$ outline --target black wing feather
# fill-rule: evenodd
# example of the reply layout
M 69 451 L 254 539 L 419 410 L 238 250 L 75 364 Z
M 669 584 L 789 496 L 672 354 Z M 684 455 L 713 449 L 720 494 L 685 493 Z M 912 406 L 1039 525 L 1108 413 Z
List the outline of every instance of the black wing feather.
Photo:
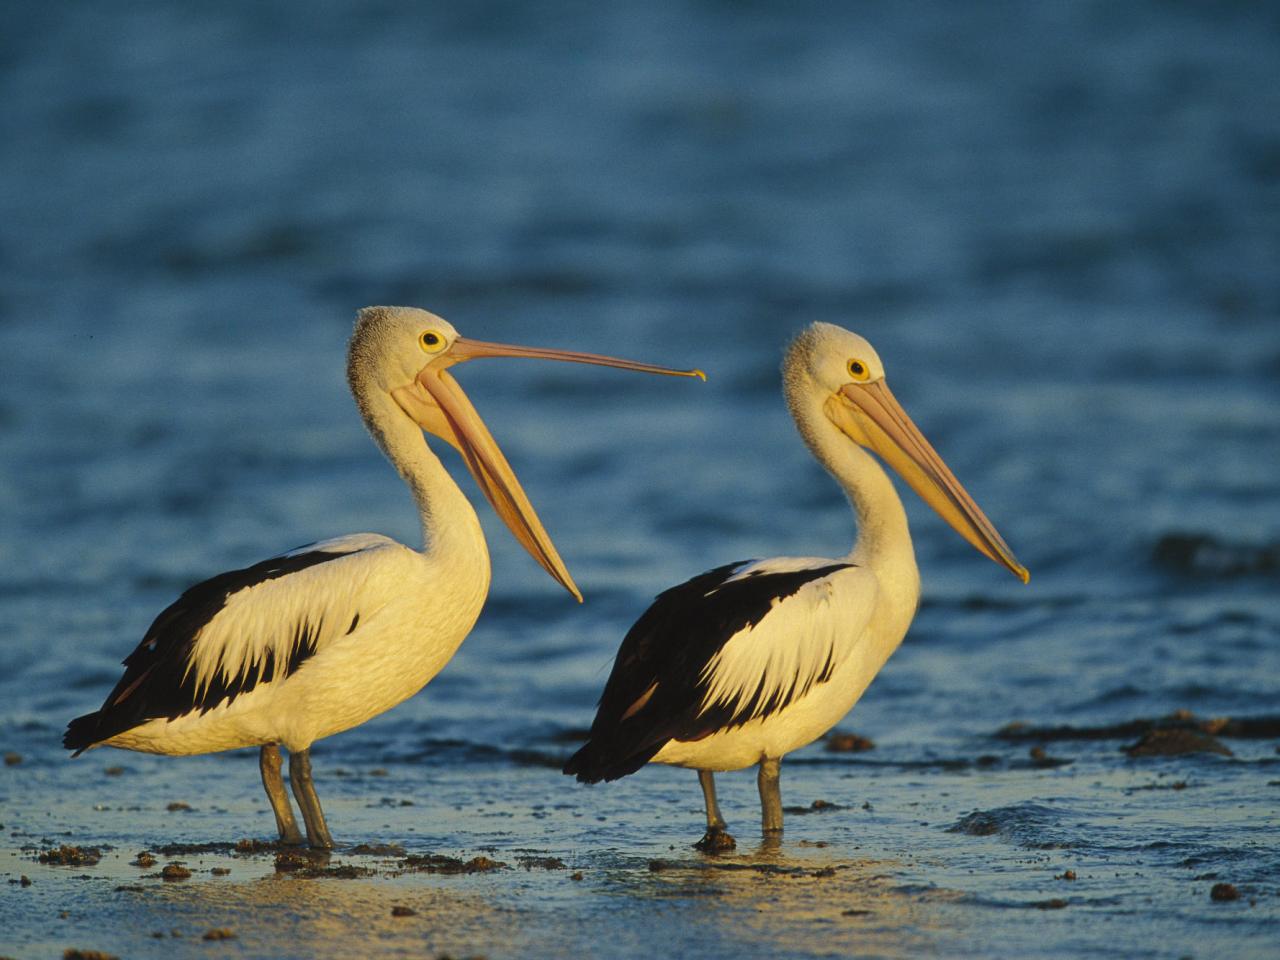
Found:
M 273 651 L 267 650 L 261 671 L 249 670 L 228 682 L 219 675 L 198 691 L 194 674 L 187 671 L 197 634 L 224 608 L 229 598 L 243 589 L 349 555 L 345 552 L 305 550 L 268 559 L 246 568 L 229 571 L 193 585 L 156 617 L 136 649 L 123 661 L 125 672 L 99 711 L 71 720 L 63 739 L 64 747 L 78 752 L 151 719 L 174 718 L 196 710 L 204 712 L 278 676 L 288 676 L 314 653 L 322 623 L 298 622 L 292 650 L 286 663 L 277 665 Z
M 853 565 L 841 562 L 803 570 L 771 572 L 763 569 L 727 583 L 752 561 L 739 561 L 710 570 L 662 593 L 626 634 L 603 692 L 588 741 L 567 763 L 563 771 L 585 782 L 616 779 L 640 769 L 670 740 L 694 741 L 747 721 L 763 705 L 765 713 L 783 706 L 783 702 L 761 704 L 762 691 L 735 707 L 719 706 L 698 714 L 707 689 L 701 675 L 710 661 L 732 636 L 761 620 L 777 602 L 795 594 L 803 585 Z M 634 705 L 656 684 L 656 688 L 638 710 Z

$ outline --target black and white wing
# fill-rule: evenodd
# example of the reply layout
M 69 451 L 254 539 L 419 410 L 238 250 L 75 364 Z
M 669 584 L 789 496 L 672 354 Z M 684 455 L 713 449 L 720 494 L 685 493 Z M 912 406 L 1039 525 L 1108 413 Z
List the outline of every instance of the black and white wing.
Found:
M 207 711 L 259 686 L 289 677 L 327 641 L 354 631 L 359 623 L 361 588 L 367 578 L 365 571 L 387 552 L 408 550 L 391 539 L 373 534 L 357 534 L 309 544 L 243 569 L 226 572 L 194 585 L 157 616 L 135 650 L 124 660 L 125 672 L 99 711 L 71 720 L 62 743 L 77 753 L 149 720 Z
M 585 782 L 618 779 L 644 766 L 669 740 L 692 741 L 773 714 L 831 678 L 842 650 L 860 635 L 875 605 L 875 578 L 851 563 L 813 558 L 778 558 L 761 561 L 743 561 L 719 567 L 661 593 L 625 636 L 601 699 L 588 743 L 569 760 L 563 771 Z M 831 588 L 837 577 L 843 580 L 839 594 Z

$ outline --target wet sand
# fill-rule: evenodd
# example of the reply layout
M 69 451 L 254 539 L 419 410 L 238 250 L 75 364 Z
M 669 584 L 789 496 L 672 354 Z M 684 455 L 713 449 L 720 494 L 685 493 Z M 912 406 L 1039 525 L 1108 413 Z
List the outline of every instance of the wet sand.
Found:
M 739 843 L 734 852 L 708 856 L 690 848 L 700 829 L 696 785 L 686 772 L 655 768 L 606 788 L 578 789 L 544 763 L 440 768 L 427 788 L 412 765 L 362 770 L 319 764 L 338 848 L 327 856 L 280 848 L 262 837 L 271 815 L 257 795 L 251 752 L 182 761 L 127 756 L 123 772 L 105 750 L 74 764 L 53 756 L 24 757 L 9 767 L 0 878 L 6 881 L 0 920 L 0 957 L 58 957 L 71 948 L 117 956 L 367 957 L 744 956 L 1052 956 L 1038 930 L 1050 923 L 1054 942 L 1101 956 L 1111 944 L 1124 956 L 1266 956 L 1280 920 L 1275 847 L 1231 849 L 1186 843 L 1181 834 L 1208 834 L 1223 804 L 1236 816 L 1255 808 L 1261 830 L 1280 789 L 1280 759 L 1270 739 L 1231 737 L 1232 757 L 1213 750 L 1157 758 L 1123 751 L 1133 729 L 1197 728 L 1203 722 L 1185 714 L 1049 734 L 1056 757 L 1032 755 L 1020 740 L 1030 725 L 993 731 L 992 754 L 900 763 L 871 746 L 850 755 L 815 746 L 784 767 L 788 830 L 780 842 L 760 841 L 751 776 L 722 776 L 722 800 Z M 1174 911 L 1196 938 L 1148 942 Z M 1108 844 L 1108 833 L 1132 835 L 1145 822 L 1148 842 Z M 1221 731 L 1261 731 L 1266 717 L 1215 726 Z M 235 838 L 242 827 L 258 827 L 257 836 Z M 506 799 L 474 802 L 501 789 Z

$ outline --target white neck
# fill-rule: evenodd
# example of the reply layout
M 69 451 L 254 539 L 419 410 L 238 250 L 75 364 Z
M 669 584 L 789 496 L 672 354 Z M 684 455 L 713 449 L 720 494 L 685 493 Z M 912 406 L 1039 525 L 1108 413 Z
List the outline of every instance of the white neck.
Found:
M 884 584 L 895 584 L 912 593 L 912 609 L 919 591 L 919 578 L 905 510 L 890 478 L 873 457 L 843 434 L 826 416 L 820 404 L 811 396 L 792 396 L 789 390 L 788 402 L 800 433 L 815 457 L 841 486 L 853 509 L 857 526 L 857 538 L 847 559 L 874 571 Z
M 354 388 L 358 405 L 370 433 L 409 487 L 420 515 L 425 555 L 446 561 L 455 571 L 473 570 L 480 574 L 486 592 L 490 576 L 489 555 L 479 520 L 471 504 L 427 444 L 422 431 L 400 408 L 387 392 L 360 386 Z

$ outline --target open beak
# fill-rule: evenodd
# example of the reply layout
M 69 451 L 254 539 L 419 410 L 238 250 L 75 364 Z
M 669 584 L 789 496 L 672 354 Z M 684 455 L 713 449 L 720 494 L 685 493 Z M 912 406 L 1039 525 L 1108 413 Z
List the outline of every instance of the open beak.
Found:
M 583 598 L 500 448 L 462 389 L 445 368 L 464 361 L 484 357 L 518 357 L 575 362 L 675 376 L 706 377 L 700 370 L 679 370 L 600 355 L 484 342 L 458 337 L 447 351 L 421 369 L 413 384 L 392 391 L 403 410 L 425 430 L 451 443 L 460 453 L 483 494 L 518 541 L 548 573 L 580 602 Z
M 1026 583 L 1030 577 L 1029 571 L 1019 563 L 1001 536 L 902 408 L 883 380 L 862 383 L 849 383 L 829 399 L 825 408 L 828 417 L 854 441 L 873 450 L 900 474 L 922 499 L 975 548 L 992 560 L 1008 569 Z

